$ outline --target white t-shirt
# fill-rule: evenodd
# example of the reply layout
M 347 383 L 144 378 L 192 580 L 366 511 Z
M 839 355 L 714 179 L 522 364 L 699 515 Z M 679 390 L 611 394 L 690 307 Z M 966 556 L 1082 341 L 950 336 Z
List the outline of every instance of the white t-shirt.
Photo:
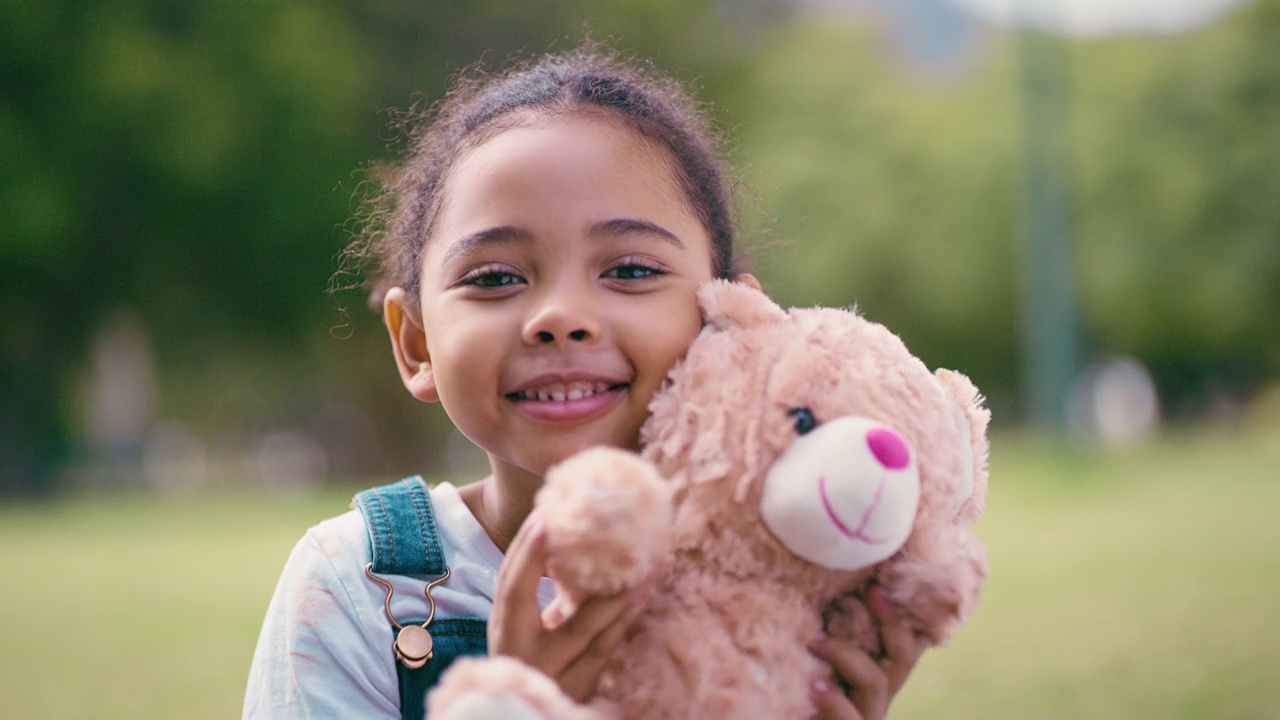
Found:
M 385 588 L 367 578 L 363 568 L 371 560 L 366 525 L 360 512 L 352 510 L 312 527 L 293 549 L 270 602 L 252 662 L 243 711 L 244 718 L 307 718 L 371 717 L 400 718 L 398 681 L 392 647 L 392 628 L 384 612 Z M 437 618 L 464 617 L 488 618 L 492 608 L 497 573 L 503 557 L 451 484 L 443 483 L 430 490 L 442 550 L 452 573 L 449 580 L 433 588 Z M 430 608 L 424 593 L 427 579 L 413 576 L 381 575 L 394 586 L 391 610 L 398 621 L 426 617 Z M 554 594 L 553 582 L 543 577 L 538 593 L 540 606 L 546 607 Z

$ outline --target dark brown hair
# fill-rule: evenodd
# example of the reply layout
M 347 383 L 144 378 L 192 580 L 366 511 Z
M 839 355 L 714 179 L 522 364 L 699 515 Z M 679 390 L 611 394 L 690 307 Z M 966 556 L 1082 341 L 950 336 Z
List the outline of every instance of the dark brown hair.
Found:
M 419 287 L 421 254 L 438 212 L 447 175 L 460 155 L 500 132 L 528 119 L 530 113 L 546 115 L 592 112 L 616 117 L 641 137 L 666 149 L 686 198 L 712 240 L 714 276 L 728 279 L 737 273 L 735 251 L 736 228 L 732 208 L 731 186 L 727 179 L 718 136 L 696 100 L 678 82 L 645 66 L 621 59 L 618 55 L 591 44 L 566 53 L 547 55 L 491 76 L 476 67 L 461 74 L 446 97 L 425 112 L 407 114 L 401 124 L 408 138 L 408 151 L 401 165 L 380 180 L 380 190 L 368 199 L 358 219 L 363 225 L 345 255 L 367 273 L 371 304 L 379 308 L 384 290 L 398 285 L 416 297 Z

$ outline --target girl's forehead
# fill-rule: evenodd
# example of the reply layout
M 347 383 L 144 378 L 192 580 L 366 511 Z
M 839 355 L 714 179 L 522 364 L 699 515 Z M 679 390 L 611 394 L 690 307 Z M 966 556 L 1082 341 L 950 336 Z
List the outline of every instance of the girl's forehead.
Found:
M 486 133 L 455 160 L 452 175 L 457 173 L 459 168 L 476 169 L 468 166 L 490 164 L 503 165 L 513 152 L 521 152 L 525 154 L 545 153 L 545 159 L 564 158 L 570 161 L 580 161 L 602 156 L 612 159 L 641 157 L 648 161 L 645 168 L 635 168 L 672 181 L 676 180 L 675 161 L 666 147 L 640 133 L 621 118 L 606 111 L 579 110 L 571 112 L 524 112 L 514 116 L 492 131 Z
M 681 225 L 695 223 L 701 229 L 667 152 L 618 120 L 589 113 L 538 118 L 501 130 L 459 157 L 445 182 L 442 205 L 429 243 L 492 226 L 580 221 L 591 223 L 618 217 Z

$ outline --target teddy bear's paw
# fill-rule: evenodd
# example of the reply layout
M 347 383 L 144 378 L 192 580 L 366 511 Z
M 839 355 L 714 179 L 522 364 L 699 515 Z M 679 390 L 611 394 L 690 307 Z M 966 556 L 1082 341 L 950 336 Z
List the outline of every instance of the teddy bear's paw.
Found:
M 921 634 L 933 645 L 947 645 L 954 629 L 966 621 L 977 605 L 987 574 L 988 565 L 984 546 L 978 538 L 966 529 L 951 526 L 930 534 L 900 560 L 885 568 L 879 580 L 889 589 L 892 599 L 902 608 Z
M 550 470 L 536 500 L 537 512 L 545 528 L 549 573 L 571 597 L 613 594 L 635 586 L 648 577 L 670 552 L 672 516 L 670 487 L 651 464 L 632 452 L 609 448 L 594 448 L 576 455 Z
M 544 674 L 513 658 L 497 656 L 490 658 L 461 658 L 446 671 L 438 685 L 427 694 L 427 716 L 433 719 L 460 720 L 550 720 L 554 718 L 570 718 L 579 712 L 578 706 L 560 690 L 559 686 Z
M 494 695 L 478 690 L 473 690 L 456 697 L 450 705 L 438 714 L 432 713 L 431 717 L 440 717 L 446 720 L 549 720 L 522 697 L 506 694 Z

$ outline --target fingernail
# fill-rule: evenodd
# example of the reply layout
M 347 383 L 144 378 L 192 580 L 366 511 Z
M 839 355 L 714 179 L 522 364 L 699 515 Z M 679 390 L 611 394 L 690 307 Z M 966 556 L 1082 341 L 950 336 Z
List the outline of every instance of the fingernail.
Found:
M 527 519 L 528 531 L 531 536 L 535 536 L 543 531 L 543 518 L 539 515 L 535 514 Z
M 875 586 L 868 591 L 867 601 L 872 613 L 883 623 L 887 623 L 892 621 L 896 618 L 896 614 L 892 605 L 887 596 L 886 592 L 880 586 Z
M 818 679 L 812 682 L 812 687 L 815 693 L 823 694 L 829 691 L 830 685 L 826 680 Z

